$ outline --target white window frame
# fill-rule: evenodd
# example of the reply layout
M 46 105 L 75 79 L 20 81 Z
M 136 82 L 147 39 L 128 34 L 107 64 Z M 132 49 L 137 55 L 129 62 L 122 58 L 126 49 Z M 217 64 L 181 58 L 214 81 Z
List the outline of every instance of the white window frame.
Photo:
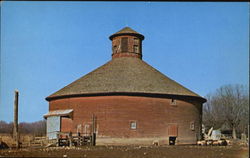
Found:
M 190 130 L 194 131 L 195 129 L 195 122 L 193 121 L 191 122 L 190 123 Z
M 130 121 L 130 129 L 132 130 L 136 130 L 137 128 L 137 121 Z
M 172 105 L 176 106 L 177 104 L 177 103 L 176 99 L 171 99 L 170 101 L 170 105 Z

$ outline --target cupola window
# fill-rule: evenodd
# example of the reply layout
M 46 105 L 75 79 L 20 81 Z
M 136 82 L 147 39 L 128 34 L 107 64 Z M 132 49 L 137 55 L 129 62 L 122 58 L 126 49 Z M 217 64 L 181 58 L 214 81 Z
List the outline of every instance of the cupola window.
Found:
M 113 51 L 112 49 L 113 53 L 117 53 L 117 46 L 115 46 L 117 45 L 113 46 Z
M 127 52 L 128 50 L 128 37 L 122 37 L 121 40 L 121 51 L 123 52 Z
M 134 38 L 134 43 L 135 45 L 139 45 L 139 39 L 138 38 Z
M 134 45 L 133 47 L 134 51 L 133 49 L 134 53 L 139 53 L 139 49 L 138 45 Z

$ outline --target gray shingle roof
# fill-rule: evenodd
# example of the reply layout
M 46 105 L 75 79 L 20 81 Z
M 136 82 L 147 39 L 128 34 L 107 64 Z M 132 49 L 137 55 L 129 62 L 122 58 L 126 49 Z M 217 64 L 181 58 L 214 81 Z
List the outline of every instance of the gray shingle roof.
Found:
M 118 58 L 115 58 L 91 72 L 75 81 L 46 98 L 48 101 L 59 96 L 69 96 L 83 94 L 90 94 L 107 93 L 114 92 L 137 93 L 162 94 L 176 95 L 185 96 L 191 96 L 198 97 L 202 99 L 199 95 L 189 90 L 168 77 L 161 73 L 145 62 L 137 58 L 129 57 L 122 57 Z

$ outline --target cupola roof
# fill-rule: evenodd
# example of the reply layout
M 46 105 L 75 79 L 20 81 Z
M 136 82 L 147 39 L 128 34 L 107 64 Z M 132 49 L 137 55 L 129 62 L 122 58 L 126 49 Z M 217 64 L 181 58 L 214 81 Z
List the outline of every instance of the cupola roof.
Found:
M 114 37 L 118 36 L 123 35 L 132 35 L 136 36 L 142 40 L 144 40 L 144 36 L 141 34 L 135 31 L 129 27 L 124 27 L 124 28 L 117 32 L 111 35 L 109 38 L 111 41 Z

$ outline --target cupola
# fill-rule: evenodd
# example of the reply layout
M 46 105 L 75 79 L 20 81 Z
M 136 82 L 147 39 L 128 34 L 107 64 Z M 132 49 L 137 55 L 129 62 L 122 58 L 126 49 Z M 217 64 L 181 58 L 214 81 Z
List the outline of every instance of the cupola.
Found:
M 110 36 L 109 38 L 112 42 L 112 59 L 122 57 L 133 57 L 142 59 L 142 40 L 144 40 L 144 36 L 128 27 L 126 27 L 121 30 Z

